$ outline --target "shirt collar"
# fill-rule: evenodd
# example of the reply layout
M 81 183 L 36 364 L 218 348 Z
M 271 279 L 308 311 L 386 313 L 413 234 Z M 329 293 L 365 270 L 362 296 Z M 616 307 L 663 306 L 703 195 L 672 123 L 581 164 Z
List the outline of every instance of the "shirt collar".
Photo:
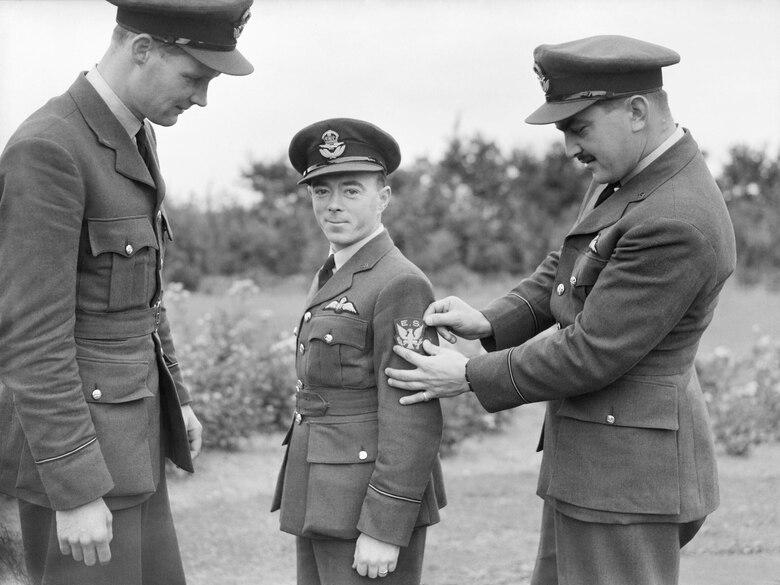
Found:
M 620 184 L 623 185 L 646 168 L 661 156 L 665 152 L 684 136 L 684 131 L 681 126 L 677 126 L 674 132 L 659 146 L 653 151 L 641 160 L 631 172 L 620 180 Z
M 133 140 L 135 140 L 135 136 L 142 126 L 142 122 L 133 114 L 115 93 L 98 70 L 97 67 L 93 67 L 86 75 L 86 79 L 90 82 L 98 94 L 104 101 L 123 127 L 128 133 Z
M 353 244 L 336 252 L 335 253 L 331 247 L 330 253 L 334 255 L 335 266 L 334 269 L 334 273 L 343 265 L 368 242 L 384 231 L 384 226 L 380 223 L 376 229 L 368 236 Z

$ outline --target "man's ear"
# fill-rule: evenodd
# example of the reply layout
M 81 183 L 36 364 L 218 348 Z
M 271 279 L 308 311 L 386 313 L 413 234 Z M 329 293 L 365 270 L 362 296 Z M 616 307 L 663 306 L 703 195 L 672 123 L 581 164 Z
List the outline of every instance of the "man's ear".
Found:
M 130 44 L 130 48 L 133 61 L 137 64 L 141 64 L 147 62 L 155 45 L 154 41 L 151 36 L 145 33 L 135 35 Z
M 379 191 L 380 207 L 380 212 L 385 210 L 389 204 L 391 199 L 392 191 L 390 186 L 386 185 Z
M 635 95 L 630 98 L 628 106 L 630 109 L 632 130 L 636 131 L 641 130 L 646 126 L 648 118 L 648 113 L 650 108 L 649 103 L 646 97 L 642 95 Z

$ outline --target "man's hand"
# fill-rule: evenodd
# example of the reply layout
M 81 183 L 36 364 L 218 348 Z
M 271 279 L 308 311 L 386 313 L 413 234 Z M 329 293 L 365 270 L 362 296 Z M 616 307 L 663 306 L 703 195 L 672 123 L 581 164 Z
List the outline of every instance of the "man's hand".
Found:
M 365 534 L 361 534 L 357 540 L 352 568 L 356 570 L 361 576 L 367 576 L 370 578 L 383 577 L 396 569 L 397 561 L 400 550 L 399 546 L 383 542 Z
M 456 335 L 466 339 L 479 339 L 490 336 L 492 332 L 492 326 L 484 315 L 457 297 L 452 296 L 435 301 L 429 305 L 424 314 L 424 320 L 427 326 L 435 326 L 439 335 L 448 342 L 454 344 L 456 340 Z
M 202 441 L 202 426 L 190 405 L 186 404 L 180 408 L 182 408 L 183 419 L 186 425 L 192 460 L 195 459 L 201 451 Z
M 406 405 L 428 401 L 435 398 L 452 397 L 468 391 L 468 383 L 465 378 L 465 368 L 468 358 L 459 352 L 454 350 L 437 346 L 426 339 L 423 343 L 423 348 L 428 355 L 422 355 L 398 345 L 392 347 L 395 353 L 417 368 L 410 370 L 387 368 L 385 372 L 389 379 L 388 383 L 394 387 L 405 390 L 425 390 L 415 394 L 401 398 L 400 403 Z
M 55 515 L 57 536 L 61 553 L 65 555 L 71 555 L 76 562 L 83 562 L 88 566 L 92 566 L 98 561 L 102 564 L 108 563 L 111 558 L 110 543 L 113 537 L 112 528 L 112 514 L 105 504 L 102 497 L 89 503 L 71 510 L 57 511 Z

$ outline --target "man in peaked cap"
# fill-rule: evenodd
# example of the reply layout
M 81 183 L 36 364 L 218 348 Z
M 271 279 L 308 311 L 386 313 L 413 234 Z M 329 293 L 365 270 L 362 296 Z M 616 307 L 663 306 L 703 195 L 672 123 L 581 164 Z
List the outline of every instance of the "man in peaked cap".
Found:
M 165 187 L 157 158 L 152 123 L 170 126 L 192 105 L 206 106 L 208 85 L 218 74 L 245 75 L 253 68 L 235 48 L 252 0 L 111 0 L 117 7 L 117 23 L 107 52 L 95 67 L 79 76 L 69 90 L 32 114 L 9 140 L 0 160 L 0 351 L 0 490 L 18 498 L 26 564 L 31 582 L 37 585 L 86 584 L 181 585 L 185 580 L 168 500 L 164 469 L 165 456 L 189 472 L 201 446 L 201 426 L 190 404 L 162 302 L 162 269 L 165 246 L 173 238 L 164 206 Z
M 280 510 L 281 530 L 296 535 L 298 585 L 361 584 L 378 577 L 390 584 L 415 585 L 420 583 L 427 526 L 436 523 L 445 500 L 438 454 L 442 430 L 442 416 L 438 400 L 408 409 L 398 402 L 405 393 L 388 386 L 385 367 L 403 368 L 405 363 L 391 350 L 396 342 L 418 352 L 424 339 L 437 340 L 435 331 L 422 323 L 423 310 L 434 300 L 431 285 L 422 272 L 401 254 L 382 225 L 381 216 L 392 195 L 385 177 L 399 166 L 401 155 L 396 141 L 380 128 L 360 120 L 337 118 L 314 123 L 297 133 L 290 143 L 289 156 L 311 196 L 315 216 L 330 245 L 330 256 L 311 285 L 297 329 L 297 381 L 295 418 L 285 441 L 287 449 L 271 511 Z
M 537 270 L 507 294 L 479 311 L 454 296 L 435 302 L 426 313 L 425 324 L 438 327 L 443 336 L 480 339 L 489 353 L 468 359 L 456 352 L 425 344 L 426 358 L 398 347 L 396 352 L 419 368 L 413 371 L 389 370 L 393 387 L 426 391 L 404 398 L 405 404 L 472 390 L 487 410 L 498 411 L 537 401 L 548 404 L 540 445 L 543 455 L 537 492 L 544 500 L 540 545 L 532 585 L 591 584 L 672 585 L 679 581 L 680 548 L 691 539 L 718 504 L 718 485 L 712 435 L 694 364 L 698 342 L 712 318 L 720 290 L 736 265 L 734 234 L 724 201 L 690 132 L 674 123 L 662 85 L 661 68 L 676 63 L 680 56 L 664 47 L 621 36 L 599 36 L 535 49 L 535 69 L 545 93 L 545 103 L 525 120 L 532 124 L 554 124 L 563 132 L 567 154 L 585 165 L 594 175 L 577 220 L 558 250 L 550 253 Z

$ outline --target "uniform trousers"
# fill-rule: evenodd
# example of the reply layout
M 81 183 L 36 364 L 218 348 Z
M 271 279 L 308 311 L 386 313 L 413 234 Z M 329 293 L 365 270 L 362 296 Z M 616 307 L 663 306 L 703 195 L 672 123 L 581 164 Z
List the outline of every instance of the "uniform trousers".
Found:
M 60 552 L 56 531 L 55 512 L 48 508 L 39 506 L 19 500 L 19 509 L 27 570 L 32 585 L 185 585 L 185 579 L 169 503 L 165 474 L 162 472 L 157 490 L 149 499 L 136 506 L 112 511 L 113 538 L 110 544 L 111 560 L 105 565 L 96 564 L 90 567 Z
M 302 537 L 296 537 L 297 557 L 297 585 L 395 585 L 420 585 L 427 526 L 414 529 L 408 546 L 400 549 L 396 570 L 383 577 L 372 578 L 361 576 L 352 566 L 356 544 L 356 540 L 328 539 L 313 539 Z
M 612 524 L 580 521 L 565 515 L 556 510 L 553 503 L 545 501 L 543 510 L 540 543 L 531 585 L 677 585 L 679 578 L 680 549 L 696 535 L 705 519 L 683 524 L 665 523 Z

